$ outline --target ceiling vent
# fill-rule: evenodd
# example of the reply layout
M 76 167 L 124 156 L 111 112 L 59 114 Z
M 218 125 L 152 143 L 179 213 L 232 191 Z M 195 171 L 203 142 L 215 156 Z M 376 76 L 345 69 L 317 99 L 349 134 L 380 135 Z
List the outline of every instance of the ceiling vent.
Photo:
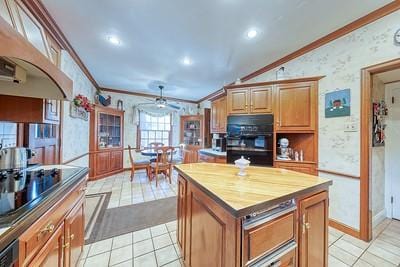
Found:
M 15 64 L 9 62 L 1 58 L 0 59 L 0 80 L 4 81 L 8 81 L 16 83 L 25 83 L 27 74 L 26 75 L 26 70 Z

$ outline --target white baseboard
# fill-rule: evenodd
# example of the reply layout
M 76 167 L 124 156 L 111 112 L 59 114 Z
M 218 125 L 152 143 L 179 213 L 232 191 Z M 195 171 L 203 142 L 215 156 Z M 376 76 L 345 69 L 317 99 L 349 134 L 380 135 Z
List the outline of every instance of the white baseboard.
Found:
M 386 209 L 384 209 L 378 213 L 374 216 L 373 215 L 372 222 L 372 228 L 376 227 L 378 225 L 387 217 L 386 214 Z

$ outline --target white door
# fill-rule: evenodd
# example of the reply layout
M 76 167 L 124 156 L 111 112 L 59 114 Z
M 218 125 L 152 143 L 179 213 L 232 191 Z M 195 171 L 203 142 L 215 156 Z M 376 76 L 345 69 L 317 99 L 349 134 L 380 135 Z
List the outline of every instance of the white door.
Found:
M 391 195 L 393 198 L 393 204 L 388 206 L 388 217 L 392 217 L 400 220 L 400 84 L 393 84 L 393 86 L 387 84 L 386 97 L 389 112 L 386 121 L 387 126 L 385 133 L 386 137 L 385 144 L 385 167 L 387 188 L 386 193 L 388 194 L 386 198 L 390 204 Z M 393 99 L 395 103 L 391 103 Z

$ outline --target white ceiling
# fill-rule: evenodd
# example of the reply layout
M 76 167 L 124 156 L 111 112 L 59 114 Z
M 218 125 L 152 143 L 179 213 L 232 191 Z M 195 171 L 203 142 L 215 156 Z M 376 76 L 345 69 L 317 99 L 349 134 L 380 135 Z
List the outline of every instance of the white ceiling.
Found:
M 377 77 L 384 83 L 390 83 L 396 81 L 400 81 L 400 69 L 396 69 L 394 70 L 385 72 L 377 74 Z
M 388 0 L 245 0 L 122 0 L 115 1 L 104 0 L 41 0 L 44 4 L 100 86 L 133 91 L 158 94 L 157 86 L 160 80 L 166 84 L 165 95 L 192 100 L 197 100 L 219 89 L 223 86 L 258 69 L 359 18 L 392 1 Z M 106 38 L 110 35 L 117 35 L 122 41 L 120 46 L 111 45 Z M 259 33 L 256 38 L 249 40 L 246 36 L 246 31 L 254 27 Z M 194 61 L 191 66 L 182 66 L 181 61 L 186 55 Z

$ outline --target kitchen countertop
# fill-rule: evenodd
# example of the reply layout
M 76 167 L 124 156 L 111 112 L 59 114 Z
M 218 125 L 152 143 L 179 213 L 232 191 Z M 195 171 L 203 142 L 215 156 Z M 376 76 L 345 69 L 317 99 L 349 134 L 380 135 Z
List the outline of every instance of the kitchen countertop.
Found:
M 43 196 L 33 203 L 27 205 L 16 211 L 8 216 L 0 217 L 1 224 L 0 227 L 0 251 L 4 249 L 9 244 L 16 239 L 38 219 L 51 207 L 60 199 L 65 196 L 65 194 L 85 178 L 88 173 L 88 168 L 63 165 L 51 165 L 51 167 L 48 166 L 39 166 L 45 169 L 48 167 L 51 169 L 56 167 L 62 169 L 69 169 L 68 174 L 64 176 L 62 182 L 45 192 Z M 72 172 L 71 167 L 77 170 Z
M 192 164 L 184 164 L 175 166 L 175 169 L 185 178 L 199 187 L 204 192 L 231 213 L 234 217 L 241 217 L 262 210 L 269 208 L 284 201 L 318 190 L 325 190 L 332 184 L 331 180 L 326 179 L 315 176 L 277 168 L 259 167 L 255 167 L 251 166 L 246 169 L 247 176 L 242 177 L 236 175 L 239 169 L 233 165 L 226 164 L 206 163 L 194 163 Z
M 225 157 L 227 156 L 227 152 L 224 152 L 216 151 L 211 148 L 208 148 L 204 149 L 200 149 L 199 152 L 204 154 L 209 155 L 216 157 Z

